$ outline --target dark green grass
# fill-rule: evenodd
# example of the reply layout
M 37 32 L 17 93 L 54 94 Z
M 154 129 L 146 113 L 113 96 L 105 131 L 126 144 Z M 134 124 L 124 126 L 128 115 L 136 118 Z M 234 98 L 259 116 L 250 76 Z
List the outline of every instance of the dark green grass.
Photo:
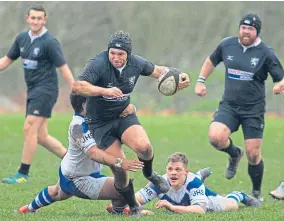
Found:
M 191 171 L 195 171 L 202 167 L 211 166 L 213 173 L 206 183 L 208 187 L 220 194 L 225 194 L 235 190 L 241 190 L 251 193 L 251 184 L 247 172 L 247 161 L 245 157 L 241 162 L 238 173 L 234 179 L 229 181 L 224 178 L 225 166 L 227 162 L 227 155 L 215 150 L 209 145 L 207 137 L 208 126 L 212 118 L 206 117 L 193 117 L 184 115 L 182 116 L 163 117 L 157 116 L 141 117 L 141 121 L 148 133 L 155 151 L 154 167 L 158 172 L 163 173 L 168 155 L 176 151 L 185 152 L 189 158 Z M 107 214 L 104 209 L 108 205 L 108 201 L 91 201 L 72 198 L 66 201 L 56 203 L 43 209 L 37 214 L 20 215 L 15 212 L 19 207 L 30 202 L 44 186 L 55 184 L 57 180 L 57 170 L 61 161 L 40 146 L 31 169 L 31 183 L 19 185 L 7 185 L 0 183 L 0 220 L 61 220 L 106 220 L 135 219 L 128 217 L 114 217 Z M 244 208 L 238 211 L 215 214 L 195 215 L 170 215 L 161 210 L 153 209 L 154 202 L 145 207 L 153 210 L 156 215 L 149 217 L 142 217 L 142 219 L 153 220 L 232 220 L 284 220 L 284 202 L 276 202 L 269 197 L 268 193 L 279 185 L 280 181 L 284 180 L 283 163 L 284 150 L 283 146 L 284 140 L 284 125 L 282 119 L 267 119 L 266 123 L 265 138 L 263 144 L 263 156 L 265 167 L 265 174 L 263 182 L 263 193 L 265 200 L 262 208 L 257 210 Z M 0 115 L 0 138 L 1 142 L 0 167 L 0 177 L 2 178 L 10 175 L 16 171 L 20 161 L 23 142 L 22 129 L 24 119 L 22 115 Z M 56 137 L 67 146 L 67 130 L 71 115 L 55 115 L 49 123 L 50 134 Z M 147 183 L 141 172 L 130 174 L 134 179 L 135 190 L 137 190 Z M 242 135 L 240 131 L 233 136 L 234 143 L 243 146 Z M 128 156 L 135 156 L 125 147 Z M 103 173 L 110 174 L 109 169 L 105 168 Z

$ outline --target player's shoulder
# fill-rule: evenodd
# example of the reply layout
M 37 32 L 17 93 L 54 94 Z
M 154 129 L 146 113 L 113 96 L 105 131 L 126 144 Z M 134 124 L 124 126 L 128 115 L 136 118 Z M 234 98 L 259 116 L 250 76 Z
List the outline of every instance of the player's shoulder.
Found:
M 128 59 L 128 66 L 131 66 L 136 67 L 142 69 L 143 69 L 143 68 L 147 63 L 148 61 L 144 58 L 142 56 L 131 54 L 129 58 Z
M 46 31 L 46 32 L 42 37 L 44 40 L 45 41 L 47 42 L 47 45 L 54 44 L 60 44 L 59 40 L 52 34 L 48 31 Z
M 224 38 L 223 38 L 220 43 L 223 47 L 225 47 L 229 45 L 232 45 L 240 43 L 238 41 L 238 37 L 234 36 L 229 36 Z
M 272 56 L 276 56 L 275 50 L 273 48 L 262 41 L 261 42 L 258 46 L 259 49 L 265 53 L 268 57 Z
M 189 172 L 187 176 L 185 184 L 188 190 L 196 188 L 198 188 L 203 185 L 203 182 L 193 173 Z
M 28 31 L 23 31 L 19 33 L 18 33 L 16 37 L 17 40 L 20 40 L 25 38 L 29 36 Z
M 103 51 L 101 52 L 92 58 L 90 59 L 88 63 L 91 67 L 92 68 L 96 70 L 103 71 L 107 69 L 109 69 L 109 64 L 108 53 L 107 51 Z

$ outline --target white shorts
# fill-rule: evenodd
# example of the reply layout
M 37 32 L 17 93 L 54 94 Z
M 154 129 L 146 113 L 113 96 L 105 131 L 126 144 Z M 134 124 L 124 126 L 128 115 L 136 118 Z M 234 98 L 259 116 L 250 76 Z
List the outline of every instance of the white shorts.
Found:
M 207 212 L 220 212 L 225 211 L 225 204 L 227 200 L 227 198 L 219 195 L 215 196 L 208 196 L 208 204 L 207 209 L 206 207 Z
M 80 198 L 96 200 L 98 198 L 101 191 L 105 183 L 109 177 L 107 177 L 98 173 L 97 174 L 93 174 L 89 176 L 85 176 L 71 179 L 67 177 L 62 174 L 61 167 L 59 170 L 59 178 L 60 187 L 65 194 L 76 196 Z

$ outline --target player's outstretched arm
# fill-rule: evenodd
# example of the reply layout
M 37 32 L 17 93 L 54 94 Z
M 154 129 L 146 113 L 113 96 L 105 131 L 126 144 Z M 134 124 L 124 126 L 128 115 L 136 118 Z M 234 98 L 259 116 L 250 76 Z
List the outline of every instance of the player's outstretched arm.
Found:
M 70 90 L 72 90 L 73 84 L 74 83 L 74 79 L 71 71 L 68 65 L 66 64 L 65 64 L 60 67 L 59 68 L 60 72 L 62 73 L 63 77 L 67 84 Z
M 93 160 L 99 163 L 109 166 L 123 169 L 129 171 L 135 172 L 140 169 L 142 169 L 144 165 L 143 162 L 140 161 L 136 159 L 125 159 L 117 158 L 100 149 L 96 146 L 92 146 L 88 151 L 88 157 Z
M 1 71 L 8 67 L 14 60 L 11 59 L 7 56 L 5 56 L 1 58 L 0 61 L 0 71 Z
M 174 205 L 169 202 L 166 200 L 159 200 L 156 204 L 155 206 L 157 209 L 164 208 L 168 210 L 173 212 L 182 214 L 185 213 L 194 213 L 203 214 L 205 213 L 204 209 L 200 206 L 198 205 L 182 206 Z

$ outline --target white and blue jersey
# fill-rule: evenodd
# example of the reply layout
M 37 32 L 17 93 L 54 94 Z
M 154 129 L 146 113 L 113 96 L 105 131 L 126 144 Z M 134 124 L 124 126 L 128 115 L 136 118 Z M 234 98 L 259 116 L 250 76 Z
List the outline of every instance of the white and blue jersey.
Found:
M 85 121 L 84 117 L 77 114 L 75 114 L 70 124 L 68 133 L 69 145 L 67 152 L 62 161 L 59 170 L 60 186 L 63 192 L 67 194 L 76 196 L 81 198 L 88 199 L 97 199 L 103 186 L 107 179 L 107 176 L 101 175 L 101 171 L 104 166 L 92 160 L 88 157 L 88 150 L 92 147 L 96 146 L 96 143 L 91 134 Z
M 69 178 L 74 178 L 83 176 L 87 176 L 94 173 L 100 173 L 102 169 L 103 165 L 100 164 L 88 158 L 88 150 L 92 147 L 97 145 L 91 134 L 85 121 L 84 117 L 79 115 L 75 114 L 70 124 L 69 129 L 68 136 L 69 144 L 67 152 L 63 159 L 61 163 L 61 168 L 63 175 Z
M 175 205 L 187 206 L 192 205 L 198 205 L 202 207 L 206 211 L 222 211 L 224 208 L 223 203 L 221 202 L 224 198 L 212 191 L 208 188 L 204 186 L 203 182 L 199 178 L 199 177 L 192 173 L 188 173 L 184 184 L 180 189 L 176 190 L 171 186 L 168 192 L 164 194 L 162 193 L 151 183 L 146 186 L 137 192 L 137 195 L 139 195 L 143 201 L 143 204 L 147 203 L 156 198 L 158 198 L 162 200 L 166 200 L 172 204 Z M 166 174 L 162 176 L 170 183 L 168 178 Z

